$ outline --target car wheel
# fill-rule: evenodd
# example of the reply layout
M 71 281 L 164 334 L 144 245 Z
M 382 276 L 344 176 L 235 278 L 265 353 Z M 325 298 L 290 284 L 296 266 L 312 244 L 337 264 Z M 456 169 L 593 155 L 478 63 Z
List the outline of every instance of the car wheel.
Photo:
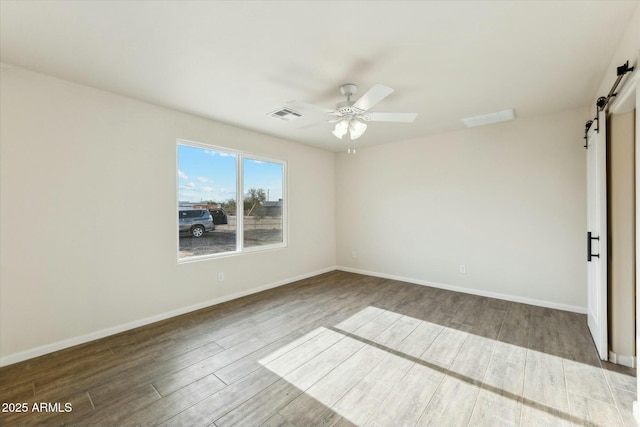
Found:
M 192 226 L 191 232 L 192 236 L 196 238 L 199 238 L 203 236 L 205 232 L 205 230 L 203 226 L 201 225 L 197 225 L 193 227 Z

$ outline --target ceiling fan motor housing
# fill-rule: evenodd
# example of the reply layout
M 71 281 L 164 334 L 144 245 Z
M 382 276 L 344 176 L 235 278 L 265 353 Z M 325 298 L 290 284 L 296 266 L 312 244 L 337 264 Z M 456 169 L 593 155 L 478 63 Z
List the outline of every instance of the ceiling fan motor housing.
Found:
M 336 106 L 336 111 L 342 115 L 347 115 L 355 113 L 352 107 L 355 102 L 353 101 L 341 101 L 343 102 L 339 102 Z
M 356 93 L 357 89 L 357 85 L 350 83 L 346 83 L 348 84 L 343 84 L 340 88 L 341 93 L 347 97 L 347 100 L 341 102 L 336 105 L 336 111 L 342 116 L 354 116 L 360 114 L 364 112 L 364 110 L 354 107 L 355 101 L 351 101 L 351 97 Z
M 346 83 L 348 84 L 343 84 L 340 88 L 340 92 L 344 95 L 348 97 L 348 98 L 355 94 L 357 90 L 357 85 L 350 83 Z

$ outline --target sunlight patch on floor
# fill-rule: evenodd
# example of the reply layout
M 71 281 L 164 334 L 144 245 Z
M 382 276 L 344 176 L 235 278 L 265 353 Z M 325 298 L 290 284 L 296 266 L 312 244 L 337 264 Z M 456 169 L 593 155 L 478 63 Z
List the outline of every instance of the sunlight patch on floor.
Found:
M 585 414 L 592 414 L 586 419 L 574 416 L 572 422 L 589 422 L 600 425 L 620 417 L 601 369 L 541 352 L 487 338 L 375 307 L 369 306 L 332 327 L 317 328 L 259 361 L 264 366 L 303 392 L 278 412 L 296 425 L 328 421 L 337 415 L 358 426 L 369 426 L 474 424 L 527 425 L 531 423 L 556 424 L 571 423 L 571 406 L 580 407 Z M 584 387 L 583 382 L 592 387 L 595 400 L 568 392 L 567 386 L 576 388 Z

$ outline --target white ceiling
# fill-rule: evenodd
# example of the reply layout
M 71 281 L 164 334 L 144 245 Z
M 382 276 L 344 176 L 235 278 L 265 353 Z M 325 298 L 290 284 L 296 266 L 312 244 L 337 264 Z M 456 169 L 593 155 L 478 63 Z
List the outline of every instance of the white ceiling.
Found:
M 639 1 L 408 1 L 267 1 L 0 1 L 0 52 L 2 61 L 163 106 L 331 150 L 343 150 L 346 144 L 331 135 L 332 125 L 307 126 L 324 119 L 322 113 L 302 111 L 304 118 L 289 123 L 266 116 L 291 100 L 301 100 L 333 108 L 343 98 L 337 88 L 348 81 L 360 86 L 356 98 L 377 82 L 396 88 L 394 92 L 372 110 L 419 113 L 414 124 L 372 123 L 358 144 L 366 146 L 462 128 L 461 118 L 512 108 L 520 118 L 589 105 L 595 95 L 609 61 Z

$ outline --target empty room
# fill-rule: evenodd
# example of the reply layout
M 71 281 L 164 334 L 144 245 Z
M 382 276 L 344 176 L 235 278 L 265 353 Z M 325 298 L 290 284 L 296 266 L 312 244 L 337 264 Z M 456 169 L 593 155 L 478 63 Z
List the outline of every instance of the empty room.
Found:
M 0 426 L 367 426 L 640 426 L 636 369 L 637 169 L 640 36 L 640 1 L 34 1 L 0 0 Z

